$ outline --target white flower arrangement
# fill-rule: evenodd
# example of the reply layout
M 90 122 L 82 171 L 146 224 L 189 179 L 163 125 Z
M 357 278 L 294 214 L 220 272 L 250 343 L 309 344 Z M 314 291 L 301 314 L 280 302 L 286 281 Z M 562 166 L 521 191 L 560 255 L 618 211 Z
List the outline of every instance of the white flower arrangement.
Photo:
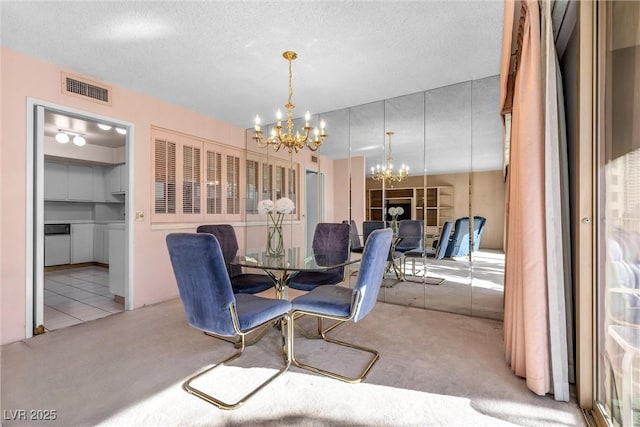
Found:
M 275 202 L 275 211 L 280 214 L 292 214 L 295 209 L 295 205 L 294 203 L 291 199 L 284 197 L 279 199 Z
M 397 207 L 390 207 L 388 211 L 389 215 L 391 215 L 393 219 L 393 220 L 397 220 L 397 217 L 400 215 L 404 214 L 404 210 L 403 207 L 399 206 Z
M 275 227 L 281 227 L 284 215 L 293 213 L 295 209 L 295 203 L 290 199 L 286 197 L 282 197 L 274 202 L 268 199 L 259 200 L 257 207 L 259 214 L 268 214 L 272 222 Z M 276 214 L 274 218 L 274 213 Z
M 272 200 L 266 199 L 259 201 L 257 207 L 258 213 L 261 214 L 269 213 L 273 212 L 274 208 L 274 204 Z
M 284 197 L 279 199 L 274 203 L 272 200 L 266 199 L 259 201 L 257 208 L 260 214 L 268 214 L 270 221 L 274 226 L 269 226 L 267 241 L 267 251 L 270 256 L 278 256 L 282 254 L 283 250 L 283 243 L 281 227 L 285 215 L 294 213 L 295 205 L 291 199 Z

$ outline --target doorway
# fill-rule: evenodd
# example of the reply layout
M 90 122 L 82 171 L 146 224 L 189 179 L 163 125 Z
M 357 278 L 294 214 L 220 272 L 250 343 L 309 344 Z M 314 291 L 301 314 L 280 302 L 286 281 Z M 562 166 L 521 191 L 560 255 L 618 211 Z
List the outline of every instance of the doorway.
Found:
M 132 243 L 132 207 L 129 201 L 133 196 L 133 123 L 28 98 L 27 113 L 27 183 L 28 199 L 27 214 L 28 253 L 32 254 L 27 261 L 26 288 L 26 333 L 27 337 L 127 310 L 133 307 L 131 247 Z M 67 236 L 50 236 L 51 229 L 68 230 Z M 59 247 L 52 246 L 63 240 L 65 244 Z
M 306 245 L 309 249 L 312 244 L 316 225 L 320 222 L 324 222 L 324 174 L 314 170 L 306 170 L 305 177 L 305 200 L 306 206 L 305 210 L 306 222 Z

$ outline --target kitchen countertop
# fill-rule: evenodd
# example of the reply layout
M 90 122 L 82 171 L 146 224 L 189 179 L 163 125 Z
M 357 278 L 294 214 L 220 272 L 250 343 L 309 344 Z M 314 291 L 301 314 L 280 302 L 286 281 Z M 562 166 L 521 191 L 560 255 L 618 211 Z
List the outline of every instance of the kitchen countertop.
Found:
M 124 224 L 125 220 L 46 220 L 43 224 Z

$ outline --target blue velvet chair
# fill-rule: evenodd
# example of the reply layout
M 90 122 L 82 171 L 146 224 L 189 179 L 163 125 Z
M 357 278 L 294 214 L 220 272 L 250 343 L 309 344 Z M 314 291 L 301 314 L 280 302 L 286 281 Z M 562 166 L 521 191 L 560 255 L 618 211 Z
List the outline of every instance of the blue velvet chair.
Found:
M 333 264 L 335 261 L 342 262 L 348 260 L 350 255 L 350 225 L 343 223 L 318 223 L 314 232 L 314 237 L 312 247 L 315 254 L 332 254 L 331 260 Z M 314 289 L 319 286 L 330 285 L 336 285 L 344 280 L 344 266 L 335 269 L 317 272 L 301 272 L 291 278 L 289 282 L 289 288 L 305 291 L 309 291 Z M 321 260 L 318 260 L 318 264 L 322 265 Z
M 470 232 L 469 225 L 469 217 L 462 217 L 457 219 L 454 225 L 452 234 L 447 245 L 445 253 L 445 257 L 457 257 L 469 255 L 469 237 Z
M 398 237 L 402 239 L 395 248 L 396 251 L 405 253 L 408 251 L 421 249 L 422 245 L 424 231 L 423 220 L 406 220 L 400 220 L 398 228 Z
M 341 286 L 322 286 L 293 299 L 291 317 L 294 324 L 298 315 L 310 315 L 318 318 L 318 331 L 324 341 L 367 352 L 373 355 L 366 367 L 357 377 L 350 377 L 314 366 L 296 359 L 293 337 L 291 341 L 292 360 L 295 365 L 307 370 L 347 382 L 355 383 L 363 380 L 379 357 L 379 353 L 372 349 L 330 338 L 326 335 L 332 330 L 347 321 L 357 322 L 365 317 L 375 306 L 385 270 L 393 233 L 391 229 L 373 231 L 366 242 L 357 279 L 353 289 Z M 338 321 L 324 330 L 323 319 Z
M 374 230 L 381 229 L 386 227 L 386 225 L 385 221 L 363 221 L 363 244 L 366 244 L 368 237 Z
M 174 233 L 167 236 L 166 241 L 180 296 L 190 325 L 206 333 L 226 337 L 239 337 L 241 345 L 239 350 L 221 362 L 196 374 L 183 383 L 183 389 L 222 409 L 235 409 L 277 377 L 288 370 L 291 363 L 291 351 L 292 323 L 289 314 L 292 305 L 286 300 L 264 298 L 248 294 L 234 294 L 219 243 L 215 235 L 204 233 Z M 275 321 L 284 321 L 287 326 L 288 337 L 285 352 L 285 363 L 283 368 L 245 394 L 235 402 L 228 403 L 190 385 L 193 380 L 239 357 L 245 349 L 245 335 Z
M 474 235 L 473 250 L 478 251 L 480 247 L 480 243 L 486 222 L 486 218 L 481 216 L 473 216 L 473 227 Z
M 237 266 L 232 266 L 227 264 L 226 270 L 228 271 L 234 293 L 243 293 L 254 294 L 259 293 L 274 287 L 274 282 L 268 275 L 255 273 L 242 273 L 242 269 Z M 202 225 L 197 228 L 197 233 L 204 233 L 213 234 L 217 239 L 221 247 L 224 259 L 226 263 L 235 257 L 239 248 L 234 228 L 229 224 L 218 224 L 214 225 Z
M 401 272 L 396 263 L 396 259 L 397 261 L 403 257 L 403 253 L 399 251 L 395 250 L 390 250 L 388 256 L 387 268 L 385 269 L 385 273 L 393 270 L 398 280 L 401 280 Z M 388 227 L 388 223 L 384 221 L 370 220 L 372 221 L 363 221 L 363 236 L 365 245 L 369 235 L 374 231 Z
M 406 259 L 412 259 L 412 275 L 415 276 L 415 258 L 425 258 L 423 257 L 440 259 L 444 258 L 452 227 L 452 222 L 446 221 L 443 226 L 439 238 L 435 244 L 435 248 L 424 248 L 416 250 L 411 250 L 404 253 L 405 259 L 403 265 L 403 269 L 406 277 Z M 446 242 L 443 245 L 442 242 Z
M 342 223 L 349 224 L 350 228 L 350 251 L 354 253 L 362 253 L 364 248 L 361 242 L 360 237 L 357 226 L 354 220 L 346 221 L 348 220 L 343 220 Z

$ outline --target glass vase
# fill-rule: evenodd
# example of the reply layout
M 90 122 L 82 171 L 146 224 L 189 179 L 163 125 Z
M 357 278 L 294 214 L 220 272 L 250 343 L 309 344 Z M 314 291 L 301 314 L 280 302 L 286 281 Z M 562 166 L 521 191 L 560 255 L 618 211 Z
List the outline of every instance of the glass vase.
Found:
M 280 256 L 284 254 L 284 249 L 282 231 L 281 227 L 277 226 L 268 226 L 267 251 L 267 256 Z

